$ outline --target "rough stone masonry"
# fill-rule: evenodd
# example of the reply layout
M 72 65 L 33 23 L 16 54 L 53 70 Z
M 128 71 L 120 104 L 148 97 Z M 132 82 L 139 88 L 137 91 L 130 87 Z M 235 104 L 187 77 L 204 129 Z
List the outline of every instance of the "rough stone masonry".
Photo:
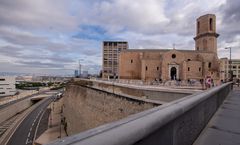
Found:
M 94 128 L 101 125 L 121 119 L 133 114 L 152 108 L 159 105 L 154 103 L 149 102 L 145 102 L 141 100 L 134 99 L 125 97 L 122 95 L 113 94 L 106 91 L 103 91 L 82 85 L 71 84 L 67 86 L 66 91 L 64 95 L 63 115 L 65 126 L 66 131 L 68 135 L 72 135 L 86 130 Z

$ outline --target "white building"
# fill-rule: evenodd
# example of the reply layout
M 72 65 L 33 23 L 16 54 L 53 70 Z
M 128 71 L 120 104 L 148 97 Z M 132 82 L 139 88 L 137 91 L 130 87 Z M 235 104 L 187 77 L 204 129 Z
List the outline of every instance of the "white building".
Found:
M 15 82 L 16 84 L 15 77 L 9 76 L 0 76 L 0 97 L 5 96 L 15 95 L 16 93 Z
M 221 69 L 220 67 L 221 73 L 221 79 L 225 81 L 229 79 L 230 79 L 230 67 L 233 74 L 233 80 L 236 81 L 238 79 L 240 79 L 240 59 L 233 59 L 232 58 L 231 63 L 230 65 L 230 60 L 227 58 L 221 58 Z

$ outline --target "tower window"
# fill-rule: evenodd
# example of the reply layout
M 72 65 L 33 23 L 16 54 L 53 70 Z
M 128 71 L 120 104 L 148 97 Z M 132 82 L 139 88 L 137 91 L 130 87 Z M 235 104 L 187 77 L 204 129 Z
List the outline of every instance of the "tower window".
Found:
M 201 72 L 201 67 L 199 67 L 199 72 Z
M 208 65 L 208 68 L 211 68 L 211 61 Z
M 197 32 L 199 35 L 200 29 L 200 22 L 198 20 L 197 25 Z
M 188 67 L 188 71 L 190 71 L 190 67 Z
M 157 70 L 159 70 L 159 67 L 157 67 Z
M 131 63 L 133 63 L 133 59 L 131 59 Z
M 147 72 L 148 68 L 147 65 L 145 69 Z
M 211 32 L 212 30 L 212 18 L 210 18 L 209 22 L 209 26 Z
M 173 59 L 176 58 L 176 54 L 172 54 L 172 57 Z
M 191 59 L 188 59 L 186 60 L 191 61 Z

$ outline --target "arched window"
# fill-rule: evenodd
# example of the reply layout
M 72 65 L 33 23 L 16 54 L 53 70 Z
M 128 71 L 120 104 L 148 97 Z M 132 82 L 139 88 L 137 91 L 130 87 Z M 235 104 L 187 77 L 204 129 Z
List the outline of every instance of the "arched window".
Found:
M 210 18 L 209 22 L 209 26 L 211 32 L 212 30 L 212 18 Z
M 199 35 L 200 29 L 200 22 L 198 20 L 197 25 L 197 32 Z

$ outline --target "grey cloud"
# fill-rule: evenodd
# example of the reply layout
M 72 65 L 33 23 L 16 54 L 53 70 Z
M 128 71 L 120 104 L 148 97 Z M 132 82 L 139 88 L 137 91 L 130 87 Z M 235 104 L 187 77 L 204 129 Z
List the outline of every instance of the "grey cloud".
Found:
M 152 0 L 148 1 L 144 0 L 135 1 L 119 0 L 93 0 L 85 1 L 49 0 L 34 1 L 24 0 L 0 0 L 0 41 L 4 41 L 0 49 L 0 55 L 12 57 L 12 59 L 25 69 L 29 66 L 31 69 L 40 68 L 48 69 L 55 68 L 63 69 L 67 67 L 70 69 L 75 67 L 77 59 L 84 58 L 87 67 L 96 70 L 101 68 L 96 64 L 101 64 L 101 43 L 97 40 L 77 39 L 70 36 L 78 32 L 79 26 L 83 24 L 100 26 L 108 31 L 106 33 L 115 38 L 129 41 L 130 48 L 171 48 L 174 42 L 177 49 L 191 49 L 195 46 L 192 38 L 195 34 L 195 28 L 196 18 L 207 13 L 216 13 L 218 22 L 222 21 L 217 27 L 220 34 L 218 41 L 219 47 L 227 47 L 224 45 L 233 44 L 236 46 L 240 32 L 239 22 L 240 16 L 239 12 L 240 3 L 236 0 L 228 0 L 219 7 L 218 2 L 224 0 L 204 0 L 198 1 L 180 0 Z
M 21 55 L 22 53 L 21 52 L 21 48 L 7 45 L 8 46 L 4 46 L 0 47 L 0 55 L 3 55 L 13 57 L 17 57 Z
M 239 22 L 240 20 L 240 9 L 239 11 L 240 5 L 239 0 L 227 0 L 226 3 L 227 4 L 225 4 L 221 7 L 220 7 L 223 11 L 224 12 L 223 15 L 223 20 L 225 21 L 222 21 L 226 23 L 230 23 Z
M 38 61 L 21 61 L 17 62 L 21 65 L 24 65 L 30 67 L 34 67 L 47 68 L 51 69 L 52 68 L 62 68 L 65 66 L 63 64 L 49 63 L 42 62 Z
M 77 24 L 75 18 L 68 13 L 67 9 L 70 4 L 68 1 L 62 0 L 54 0 L 50 1 L 46 0 L 37 1 L 21 0 L 16 0 L 12 1 L 6 0 L 1 0 L 0 3 L 0 25 L 14 26 L 19 27 L 25 29 L 45 29 L 43 30 L 49 29 L 49 31 L 65 31 L 77 28 Z
M 12 74 L 18 75 L 20 73 L 25 73 L 29 75 L 73 75 L 73 70 L 71 69 L 55 68 L 54 69 L 44 68 L 36 67 L 36 68 L 25 66 L 27 65 L 22 65 L 10 63 L 4 62 L 0 62 L 1 69 L 0 72 L 1 75 L 1 72 L 12 72 Z M 7 73 L 2 73 L 5 74 Z
M 40 45 L 48 43 L 48 40 L 46 38 L 42 37 L 35 36 L 28 34 L 20 33 L 10 29 L 8 29 L 5 27 L 1 27 L 0 30 L 0 38 L 10 43 L 17 45 L 25 45 L 23 46 L 30 45 Z
M 220 7 L 219 8 L 219 12 L 222 13 L 223 17 L 221 21 L 220 32 L 222 34 L 220 38 L 221 39 L 231 43 L 232 39 L 233 41 L 235 36 L 240 34 L 240 26 L 239 28 L 240 20 L 240 12 L 239 7 L 240 9 L 240 4 L 238 0 L 227 0 L 225 4 L 224 4 Z
M 101 53 L 101 43 L 97 41 L 91 40 L 84 40 L 76 38 L 72 38 L 72 39 L 68 45 L 69 49 L 73 52 L 79 53 L 79 55 L 94 56 L 95 56 L 100 53 Z
M 36 56 L 38 55 L 34 56 L 25 55 L 25 56 L 20 57 L 23 59 L 34 60 L 38 59 L 36 60 L 47 60 L 52 62 L 53 63 L 58 63 L 65 64 L 75 62 L 72 58 L 67 58 L 56 55 L 50 56 L 41 56 L 43 55 Z

